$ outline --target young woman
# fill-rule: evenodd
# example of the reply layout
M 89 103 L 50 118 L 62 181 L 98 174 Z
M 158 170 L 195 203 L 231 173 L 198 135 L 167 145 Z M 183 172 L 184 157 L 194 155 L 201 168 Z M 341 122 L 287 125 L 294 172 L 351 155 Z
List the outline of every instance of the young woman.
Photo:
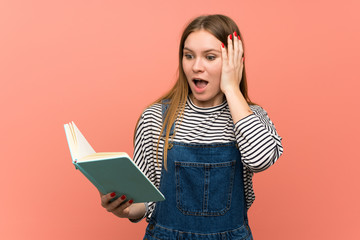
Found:
M 146 109 L 139 119 L 135 133 L 134 161 L 165 196 L 166 200 L 158 203 L 135 203 L 123 196 L 112 202 L 109 201 L 115 197 L 114 193 L 101 196 L 102 206 L 119 217 L 128 218 L 135 223 L 145 217 L 149 223 L 144 239 L 206 239 L 210 240 L 231 239 L 253 239 L 248 223 L 247 212 L 254 200 L 252 181 L 253 173 L 265 170 L 279 158 L 283 151 L 281 143 L 282 139 L 277 133 L 274 125 L 263 108 L 250 101 L 247 91 L 246 76 L 244 66 L 244 54 L 240 31 L 234 21 L 223 15 L 209 15 L 196 18 L 188 24 L 181 37 L 179 52 L 179 76 L 173 88 L 166 94 Z

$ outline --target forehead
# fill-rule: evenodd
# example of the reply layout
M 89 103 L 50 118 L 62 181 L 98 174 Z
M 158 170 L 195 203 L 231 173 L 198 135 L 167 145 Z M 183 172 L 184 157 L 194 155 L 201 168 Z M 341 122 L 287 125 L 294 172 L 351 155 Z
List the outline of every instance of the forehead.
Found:
M 194 51 L 198 51 L 206 50 L 211 48 L 220 49 L 221 42 L 213 35 L 209 32 L 205 30 L 198 30 L 189 34 L 186 40 L 185 39 L 184 48 L 186 48 Z

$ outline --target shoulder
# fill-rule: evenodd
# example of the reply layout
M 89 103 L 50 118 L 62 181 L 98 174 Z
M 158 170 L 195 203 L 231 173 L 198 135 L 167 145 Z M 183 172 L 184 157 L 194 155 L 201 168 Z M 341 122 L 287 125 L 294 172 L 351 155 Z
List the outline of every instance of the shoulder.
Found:
M 141 116 L 141 120 L 145 123 L 147 123 L 149 124 L 162 122 L 162 105 L 159 103 L 155 103 L 146 108 L 143 112 Z
M 150 116 L 154 114 L 161 114 L 162 108 L 162 107 L 161 103 L 155 103 L 153 104 L 148 107 L 143 111 L 142 116 Z
M 275 125 L 274 124 L 270 118 L 266 110 L 260 106 L 256 105 L 250 105 L 250 107 L 254 114 L 260 121 L 263 124 L 273 133 L 277 134 L 275 129 Z
M 267 115 L 267 113 L 265 109 L 258 105 L 249 105 L 250 108 L 256 116 L 262 116 Z

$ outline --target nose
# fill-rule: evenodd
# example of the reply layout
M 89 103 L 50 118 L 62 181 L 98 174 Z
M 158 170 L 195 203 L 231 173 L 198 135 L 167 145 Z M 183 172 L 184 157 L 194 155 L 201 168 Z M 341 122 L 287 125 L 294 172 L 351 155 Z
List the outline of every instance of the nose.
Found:
M 192 68 L 193 72 L 203 72 L 204 70 L 204 66 L 201 58 L 196 58 L 193 64 Z

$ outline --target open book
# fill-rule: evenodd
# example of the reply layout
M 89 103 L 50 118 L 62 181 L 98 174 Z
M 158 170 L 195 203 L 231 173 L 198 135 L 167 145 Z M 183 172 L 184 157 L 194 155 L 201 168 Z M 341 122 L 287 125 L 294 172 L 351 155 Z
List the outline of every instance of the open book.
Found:
M 101 193 L 106 194 L 114 191 L 118 197 L 126 194 L 127 200 L 133 199 L 134 203 L 143 202 L 153 202 L 165 200 L 164 196 L 162 194 L 150 181 L 134 163 L 126 153 L 120 152 L 106 152 L 96 153 L 76 126 L 74 122 L 64 125 L 66 135 L 72 159 L 76 169 L 80 170 L 88 179 Z

